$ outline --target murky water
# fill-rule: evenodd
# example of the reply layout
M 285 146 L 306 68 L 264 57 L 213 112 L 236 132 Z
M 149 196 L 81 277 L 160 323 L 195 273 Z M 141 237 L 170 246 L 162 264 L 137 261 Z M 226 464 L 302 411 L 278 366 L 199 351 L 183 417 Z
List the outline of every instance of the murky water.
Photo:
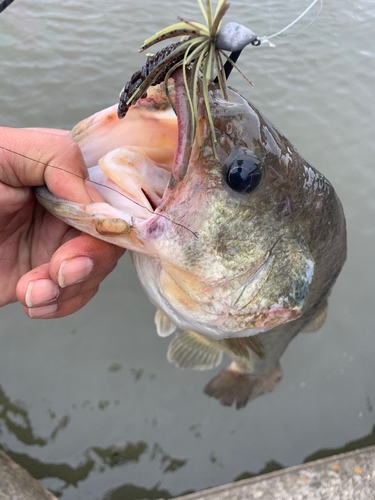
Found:
M 154 308 L 144 295 L 128 257 L 123 259 L 92 302 L 80 312 L 62 320 L 38 321 L 25 318 L 18 304 L 1 309 L 0 330 L 0 444 L 11 456 L 65 500 L 90 499 L 102 500 L 167 498 L 180 493 L 216 485 L 263 471 L 300 463 L 307 457 L 337 451 L 353 440 L 358 447 L 375 442 L 372 430 L 375 420 L 374 356 L 374 233 L 375 143 L 373 139 L 374 100 L 373 95 L 374 63 L 375 5 L 372 0 L 325 0 L 322 13 L 313 25 L 296 37 L 279 40 L 276 48 L 248 48 L 241 58 L 241 69 L 255 82 L 253 89 L 237 74 L 230 81 L 282 130 L 304 157 L 330 179 L 343 202 L 348 222 L 349 258 L 331 296 L 328 320 L 319 332 L 297 336 L 283 356 L 284 380 L 275 392 L 251 402 L 243 411 L 223 407 L 203 394 L 203 388 L 215 372 L 184 372 L 167 363 L 165 355 L 169 340 L 157 338 L 153 322 Z M 123 2 L 68 0 L 64 2 L 16 0 L 0 17 L 0 124 L 17 127 L 30 126 L 69 128 L 84 117 L 115 102 L 124 83 L 145 61 L 136 51 L 146 37 L 176 20 L 177 15 L 191 19 L 199 17 L 198 6 L 185 0 Z M 232 1 L 227 20 L 239 20 L 261 35 L 275 32 L 293 19 L 308 5 L 309 1 L 249 1 Z

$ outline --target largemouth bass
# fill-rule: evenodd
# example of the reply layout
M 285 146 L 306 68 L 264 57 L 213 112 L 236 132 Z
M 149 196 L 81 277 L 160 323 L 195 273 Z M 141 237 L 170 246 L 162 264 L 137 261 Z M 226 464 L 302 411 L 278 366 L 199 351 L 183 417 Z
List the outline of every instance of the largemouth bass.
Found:
M 324 322 L 328 296 L 346 258 L 346 239 L 345 220 L 341 204 L 330 182 L 301 157 L 290 142 L 251 104 L 233 90 L 229 90 L 229 101 L 223 99 L 218 85 L 209 83 L 209 101 L 218 144 L 213 145 L 200 87 L 198 107 L 198 128 L 193 142 L 190 109 L 181 69 L 174 74 L 174 89 L 171 93 L 177 119 L 162 88 L 157 86 L 149 96 L 131 107 L 125 119 L 119 121 L 114 106 L 79 123 L 69 134 L 80 144 L 92 181 L 108 187 L 98 187 L 103 198 L 102 202 L 82 205 L 57 198 L 44 187 L 37 190 L 39 200 L 46 208 L 69 224 L 96 237 L 129 249 L 140 280 L 150 299 L 158 308 L 155 319 L 159 336 L 167 336 L 179 329 L 168 350 L 168 359 L 184 368 L 207 369 L 218 365 L 224 351 L 232 357 L 233 363 L 205 387 L 206 392 L 228 406 L 234 402 L 241 408 L 250 399 L 274 388 L 282 378 L 279 359 L 292 338 L 304 328 L 317 329 Z

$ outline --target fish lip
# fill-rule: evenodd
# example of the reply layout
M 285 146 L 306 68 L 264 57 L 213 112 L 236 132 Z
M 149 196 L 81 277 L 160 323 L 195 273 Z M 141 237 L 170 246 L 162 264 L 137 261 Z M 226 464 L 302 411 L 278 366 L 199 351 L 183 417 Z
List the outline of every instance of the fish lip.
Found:
M 175 84 L 175 109 L 177 116 L 178 132 L 178 136 L 174 162 L 172 170 L 173 178 L 177 180 L 182 180 L 184 177 L 187 171 L 192 150 L 192 118 L 184 78 L 183 70 L 179 68 L 174 72 L 173 77 Z M 186 68 L 186 73 L 188 85 L 189 88 L 192 83 L 191 72 Z

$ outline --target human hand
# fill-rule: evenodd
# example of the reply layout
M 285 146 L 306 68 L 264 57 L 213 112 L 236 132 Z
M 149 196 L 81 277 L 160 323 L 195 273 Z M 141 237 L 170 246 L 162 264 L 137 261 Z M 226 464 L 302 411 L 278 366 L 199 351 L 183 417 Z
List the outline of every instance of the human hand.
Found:
M 96 294 L 100 283 L 115 267 L 125 250 L 80 232 L 52 216 L 36 200 L 32 187 L 46 184 L 53 194 L 80 203 L 91 203 L 92 199 L 87 191 L 84 179 L 79 178 L 20 156 L 0 148 L 0 306 L 19 300 L 23 305 L 24 312 L 31 318 L 58 318 L 74 313 L 82 307 Z M 0 145 L 46 164 L 50 164 L 86 177 L 87 171 L 80 149 L 74 141 L 65 135 L 69 132 L 49 129 L 15 129 L 0 127 Z

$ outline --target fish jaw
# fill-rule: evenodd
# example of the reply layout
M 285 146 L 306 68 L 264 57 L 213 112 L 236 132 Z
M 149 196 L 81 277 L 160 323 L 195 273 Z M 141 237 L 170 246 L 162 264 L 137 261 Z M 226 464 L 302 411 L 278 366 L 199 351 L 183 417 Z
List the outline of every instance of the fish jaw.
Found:
M 155 226 L 160 226 L 159 233 L 164 227 L 163 220 L 158 224 L 160 219 L 169 220 L 168 215 L 156 210 L 171 176 L 178 136 L 177 120 L 163 89 L 159 86 L 149 90 L 147 99 L 141 99 L 136 105 L 131 107 L 125 120 L 120 120 L 117 115 L 117 104 L 95 114 L 76 125 L 69 134 L 80 146 L 90 176 L 85 180 L 89 188 L 92 183 L 97 190 L 93 197 L 96 201 L 87 205 L 74 203 L 55 196 L 45 186 L 34 189 L 38 200 L 46 209 L 68 224 L 95 237 L 125 248 L 157 256 L 152 244 L 146 245 L 141 241 L 146 241 L 148 232 L 156 234 Z M 170 88 L 173 97 L 173 82 Z
M 35 189 L 37 199 L 45 208 L 57 217 L 73 227 L 75 227 L 81 231 L 118 246 L 127 248 L 134 251 L 150 253 L 134 231 L 134 221 L 132 217 L 106 203 L 94 203 L 86 205 L 72 202 L 68 202 L 54 195 L 44 186 Z
M 191 122 L 184 85 L 180 75 L 179 98 L 175 100 L 179 115 L 177 119 L 171 108 L 170 99 L 174 100 L 173 82 L 169 86 L 170 95 L 168 100 L 162 85 L 149 89 L 147 98 L 142 99 L 132 106 L 124 120 L 118 119 L 115 105 L 95 114 L 76 125 L 69 135 L 79 144 L 90 175 L 86 182 L 95 186 L 98 192 L 93 195 L 97 202 L 88 205 L 78 204 L 59 198 L 51 193 L 46 186 L 35 189 L 39 201 L 49 211 L 68 224 L 95 237 L 125 248 L 159 257 L 160 247 L 154 244 L 157 238 L 168 238 L 171 226 L 180 227 L 187 237 L 197 237 L 192 229 L 174 220 L 160 207 L 163 197 L 167 196 L 188 165 L 191 148 L 190 140 L 191 132 Z

